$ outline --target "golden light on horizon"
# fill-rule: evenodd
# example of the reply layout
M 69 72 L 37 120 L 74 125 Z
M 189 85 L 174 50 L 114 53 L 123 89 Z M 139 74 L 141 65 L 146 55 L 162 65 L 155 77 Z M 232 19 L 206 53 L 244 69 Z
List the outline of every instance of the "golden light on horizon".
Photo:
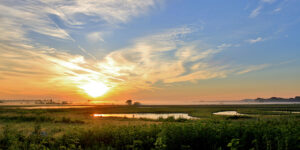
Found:
M 89 81 L 88 83 L 84 84 L 81 86 L 79 87 L 84 90 L 84 92 L 88 94 L 89 96 L 94 97 L 94 98 L 99 97 L 105 94 L 109 89 L 109 87 L 107 87 L 104 83 L 97 81 Z

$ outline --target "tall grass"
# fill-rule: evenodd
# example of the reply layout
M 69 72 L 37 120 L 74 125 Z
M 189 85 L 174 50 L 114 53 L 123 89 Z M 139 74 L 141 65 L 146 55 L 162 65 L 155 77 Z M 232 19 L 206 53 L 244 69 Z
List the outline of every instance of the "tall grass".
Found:
M 36 125 L 31 134 L 27 135 L 15 132 L 15 130 L 7 126 L 2 129 L 0 136 L 0 149 L 93 149 L 148 150 L 148 149 L 167 150 L 214 149 L 232 149 L 243 150 L 247 149 L 266 150 L 295 150 L 300 149 L 300 128 L 299 121 L 294 118 L 282 118 L 278 119 L 261 119 L 248 121 L 248 120 L 241 121 L 219 120 L 213 119 L 211 120 L 179 123 L 177 122 L 165 122 L 161 124 L 135 125 L 111 126 L 102 126 L 91 128 L 80 129 L 80 128 L 65 133 L 61 136 L 57 137 L 52 136 L 49 131 L 43 130 L 40 125 Z

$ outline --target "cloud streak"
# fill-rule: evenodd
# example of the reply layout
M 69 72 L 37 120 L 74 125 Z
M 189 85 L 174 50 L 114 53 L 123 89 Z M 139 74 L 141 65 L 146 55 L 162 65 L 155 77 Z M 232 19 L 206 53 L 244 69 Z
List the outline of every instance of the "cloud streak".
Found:
M 103 61 L 98 64 L 101 71 L 115 77 L 124 80 L 119 84 L 135 89 L 151 89 L 153 84 L 160 82 L 167 84 L 179 82 L 193 82 L 198 80 L 202 80 L 216 78 L 224 78 L 232 74 L 241 74 L 239 68 L 239 67 L 226 64 L 222 64 L 214 63 L 213 56 L 232 46 L 232 44 L 221 44 L 220 46 L 212 47 L 206 47 L 200 42 L 185 42 L 183 38 L 193 33 L 193 30 L 184 26 L 180 28 L 175 28 L 156 34 L 138 39 L 130 47 L 115 51 L 107 55 Z M 256 69 L 249 69 L 243 73 L 254 71 Z
M 64 19 L 67 22 L 72 25 L 81 25 L 85 23 L 84 18 L 78 17 L 80 15 L 96 17 L 96 21 L 99 20 L 103 20 L 108 23 L 115 24 L 128 22 L 132 18 L 140 15 L 145 13 L 152 7 L 154 7 L 162 1 L 154 0 L 143 1 L 135 0 L 127 0 L 123 1 L 115 0 L 104 0 L 106 1 L 88 0 L 83 1 L 81 0 L 63 1 L 57 0 L 50 1 L 43 1 L 50 6 L 56 7 L 59 11 L 54 13 Z
M 251 18 L 255 18 L 256 17 L 260 14 L 262 10 L 264 5 L 267 4 L 271 4 L 275 2 L 277 0 L 260 0 L 259 3 L 259 5 L 253 10 L 251 12 L 249 16 Z
M 251 39 L 247 40 L 248 43 L 253 44 L 255 43 L 264 41 L 265 40 L 261 37 L 257 37 L 256 39 Z
M 81 47 L 78 43 L 71 35 L 74 28 L 84 28 L 85 24 L 93 22 L 102 24 L 103 25 L 109 24 L 109 26 L 116 26 L 121 23 L 125 23 L 129 21 L 134 17 L 136 17 L 146 13 L 150 9 L 155 7 L 163 1 L 153 0 L 146 1 L 132 0 L 121 1 L 115 0 L 107 0 L 103 1 L 89 0 L 84 1 L 78 0 L 63 1 L 59 0 L 54 0 L 46 1 L 42 0 L 34 1 L 19 1 L 13 0 L 11 1 L 6 1 L 0 2 L 0 9 L 6 13 L 1 13 L 0 16 L 1 22 L 0 27 L 1 35 L 0 40 L 8 42 L 15 42 L 19 39 L 19 42 L 30 41 L 32 40 L 32 32 L 48 36 L 51 38 L 56 38 L 66 40 L 70 40 L 77 44 L 79 49 L 88 55 L 91 56 L 85 49 Z M 85 36 L 89 39 L 99 41 L 97 40 L 104 41 L 99 30 Z M 61 23 L 69 28 L 62 28 Z
M 255 65 L 249 66 L 238 72 L 236 73 L 239 74 L 243 74 L 255 71 L 260 70 L 261 70 L 270 66 L 269 64 L 263 64 L 259 65 Z
M 263 8 L 260 4 L 258 7 L 251 12 L 249 16 L 250 18 L 254 18 L 259 15 L 262 8 Z

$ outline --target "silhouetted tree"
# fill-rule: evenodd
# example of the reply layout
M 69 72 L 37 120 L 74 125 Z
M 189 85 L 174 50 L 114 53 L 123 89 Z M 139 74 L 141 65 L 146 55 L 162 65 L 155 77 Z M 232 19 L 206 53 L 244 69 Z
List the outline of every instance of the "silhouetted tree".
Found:
M 131 106 L 132 104 L 132 100 L 127 100 L 126 103 L 127 105 Z
M 138 106 L 142 104 L 139 102 L 134 102 L 133 106 L 134 104 L 134 106 Z

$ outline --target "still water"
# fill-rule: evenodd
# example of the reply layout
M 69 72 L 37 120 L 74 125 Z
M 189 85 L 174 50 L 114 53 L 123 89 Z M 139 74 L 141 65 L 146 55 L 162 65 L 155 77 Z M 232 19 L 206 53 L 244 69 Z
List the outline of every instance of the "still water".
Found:
M 237 116 L 244 115 L 246 114 L 241 114 L 235 111 L 222 111 L 220 112 L 216 112 L 212 114 L 217 115 L 222 115 L 233 116 Z
M 190 116 L 186 113 L 132 113 L 130 114 L 93 114 L 94 117 L 112 117 L 129 118 L 140 118 L 153 119 L 155 120 L 161 118 L 165 118 L 163 119 L 170 117 L 174 117 L 176 119 L 180 118 L 189 119 L 197 119 L 196 117 L 192 117 Z
M 299 114 L 300 114 L 300 112 L 294 111 L 271 111 L 273 112 L 286 113 Z

